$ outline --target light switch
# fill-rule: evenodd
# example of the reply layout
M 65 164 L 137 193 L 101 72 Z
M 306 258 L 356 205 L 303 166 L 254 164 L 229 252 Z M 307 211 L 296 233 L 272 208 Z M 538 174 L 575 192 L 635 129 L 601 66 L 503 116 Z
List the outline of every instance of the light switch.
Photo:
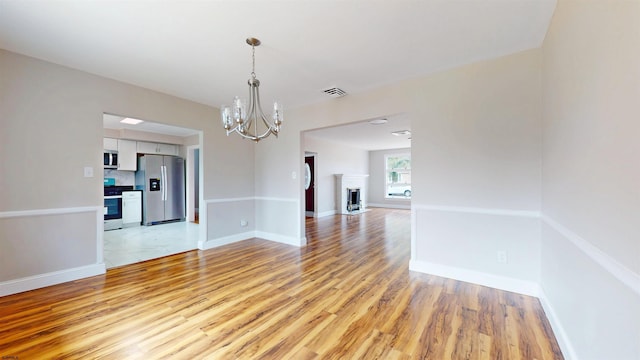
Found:
M 295 179 L 297 178 L 297 174 L 294 170 L 291 174 L 292 179 L 296 180 Z
M 90 178 L 94 176 L 93 168 L 91 167 L 84 167 L 84 177 L 89 178 Z

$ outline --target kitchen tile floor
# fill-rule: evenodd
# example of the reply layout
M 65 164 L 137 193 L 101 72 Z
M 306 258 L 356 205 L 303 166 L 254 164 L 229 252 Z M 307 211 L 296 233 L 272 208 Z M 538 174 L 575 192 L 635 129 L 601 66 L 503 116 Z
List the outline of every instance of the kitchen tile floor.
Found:
M 143 261 L 182 252 L 196 249 L 200 230 L 198 224 L 187 222 L 176 222 L 149 226 L 140 226 L 108 231 L 104 232 L 104 259 L 107 268 L 111 268 Z

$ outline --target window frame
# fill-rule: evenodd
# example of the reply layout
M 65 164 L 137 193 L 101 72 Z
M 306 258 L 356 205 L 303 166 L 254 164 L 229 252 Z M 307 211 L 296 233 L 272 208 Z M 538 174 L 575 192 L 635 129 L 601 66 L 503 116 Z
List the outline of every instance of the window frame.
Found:
M 384 170 L 385 174 L 384 191 L 384 198 L 387 200 L 411 200 L 412 195 L 411 182 L 411 153 L 406 153 L 390 153 L 384 155 Z M 389 158 L 404 158 L 408 159 L 409 163 L 408 168 L 399 168 L 391 169 L 389 165 Z M 394 184 L 398 186 L 404 187 L 409 186 L 410 196 L 398 195 L 389 195 L 389 187 Z M 408 179 L 409 182 L 390 182 L 391 177 L 390 173 L 394 171 L 394 169 L 397 173 L 397 170 L 403 170 L 403 172 Z

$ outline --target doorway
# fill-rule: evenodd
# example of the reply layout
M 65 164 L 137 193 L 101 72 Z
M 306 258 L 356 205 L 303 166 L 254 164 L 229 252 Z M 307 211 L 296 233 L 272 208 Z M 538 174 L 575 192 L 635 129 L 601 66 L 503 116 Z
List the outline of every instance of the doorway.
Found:
M 186 191 L 186 208 L 187 221 L 199 224 L 199 213 L 200 181 L 199 183 L 200 175 L 200 149 L 198 145 L 187 146 L 186 173 L 187 184 Z
M 307 181 L 300 180 L 301 190 L 305 188 L 304 195 L 300 193 L 300 203 L 303 234 L 305 234 L 305 216 L 324 217 L 342 213 L 343 200 L 337 199 L 344 196 L 341 190 L 336 190 L 336 174 L 368 175 L 361 198 L 364 210 L 368 207 L 395 208 L 410 208 L 410 198 L 404 195 L 399 199 L 385 199 L 385 188 L 386 170 L 383 156 L 392 150 L 411 153 L 411 119 L 408 113 L 396 113 L 337 125 L 305 130 L 300 132 L 301 155 L 305 158 L 299 171 L 304 172 L 310 157 L 314 155 L 313 196 L 305 186 Z M 313 213 L 309 213 L 312 209 L 309 204 L 313 204 Z M 323 154 L 320 159 L 318 154 Z
M 315 154 L 305 154 L 305 217 L 315 217 Z

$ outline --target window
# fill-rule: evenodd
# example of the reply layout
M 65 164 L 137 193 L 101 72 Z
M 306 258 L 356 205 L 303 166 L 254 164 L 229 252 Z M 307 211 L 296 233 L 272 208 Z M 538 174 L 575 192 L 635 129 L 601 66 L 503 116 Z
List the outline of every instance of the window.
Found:
M 385 156 L 386 170 L 386 191 L 385 198 L 396 198 L 411 199 L 411 158 L 410 154 L 394 154 Z

